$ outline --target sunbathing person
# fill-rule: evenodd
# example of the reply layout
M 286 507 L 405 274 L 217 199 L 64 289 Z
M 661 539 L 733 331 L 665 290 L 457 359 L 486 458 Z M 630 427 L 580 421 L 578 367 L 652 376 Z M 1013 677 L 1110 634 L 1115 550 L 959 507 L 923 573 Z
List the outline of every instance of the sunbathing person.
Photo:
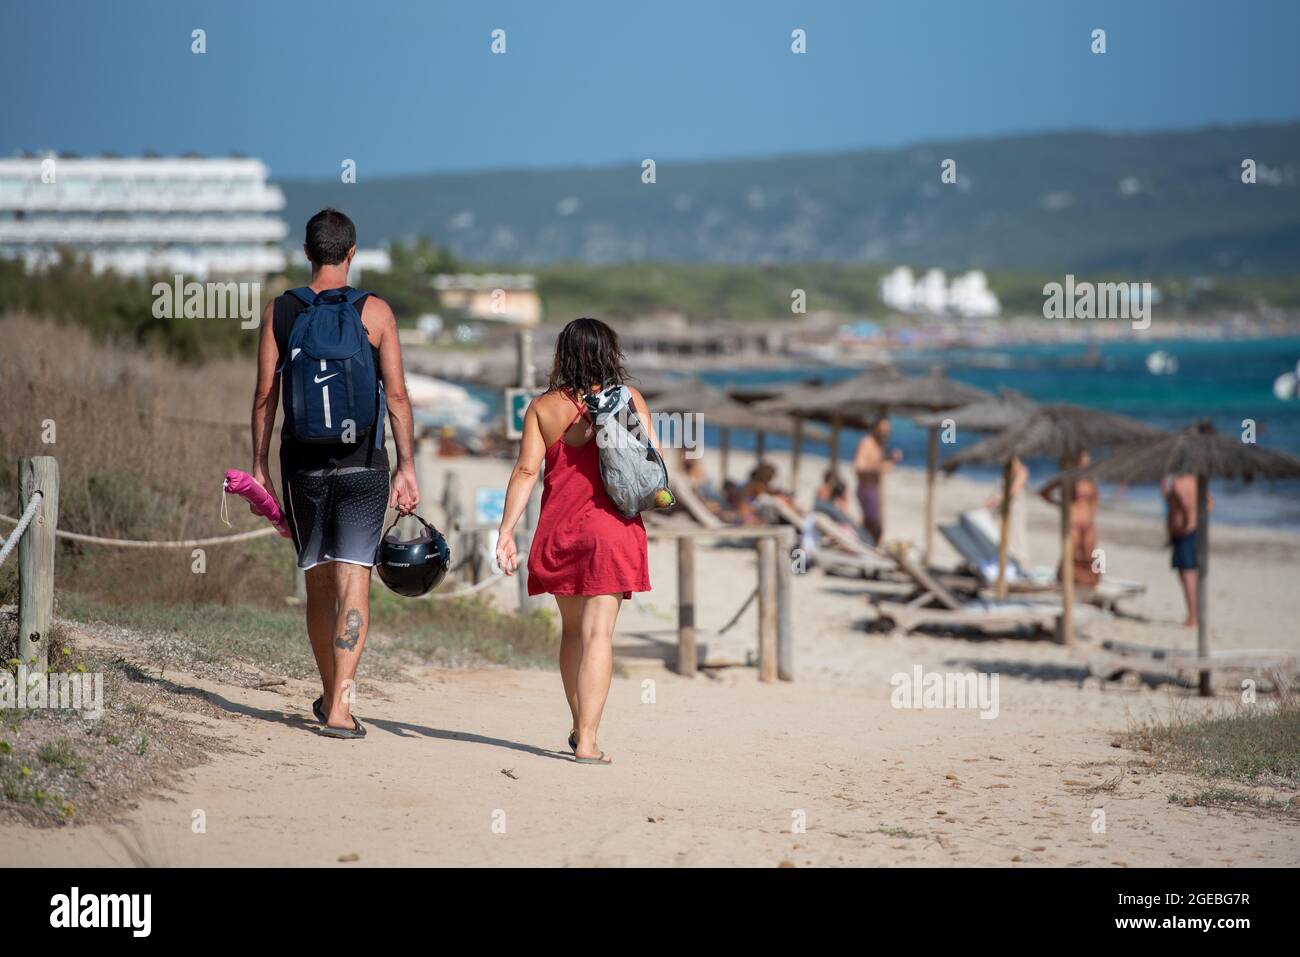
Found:
M 875 545 L 868 532 L 849 516 L 850 500 L 846 482 L 832 470 L 827 470 L 817 491 L 813 509 L 813 513 L 822 513 L 847 531 L 852 531 L 864 544 Z M 810 523 L 815 524 L 815 517 L 811 512 L 807 518 Z
M 1072 483 L 1069 519 L 1073 535 L 1072 573 L 1074 584 L 1081 586 L 1092 587 L 1098 584 L 1101 576 L 1094 566 L 1094 554 L 1098 549 L 1096 519 L 1100 498 L 1098 485 L 1090 479 L 1081 479 Z M 1090 455 L 1086 452 L 1082 452 L 1074 459 L 1066 458 L 1061 459 L 1061 470 L 1084 467 L 1090 463 Z M 1042 489 L 1041 495 L 1045 500 L 1059 508 L 1061 500 L 1059 483 Z M 1064 569 L 1058 569 L 1058 578 L 1064 579 Z

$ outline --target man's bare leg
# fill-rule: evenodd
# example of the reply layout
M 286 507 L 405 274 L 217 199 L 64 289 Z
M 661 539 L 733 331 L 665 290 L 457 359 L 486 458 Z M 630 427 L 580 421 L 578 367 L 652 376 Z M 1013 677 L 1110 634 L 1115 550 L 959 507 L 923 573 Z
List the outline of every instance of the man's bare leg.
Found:
M 310 643 L 322 681 L 322 708 L 326 709 L 334 691 L 334 655 L 333 642 L 335 623 L 338 616 L 337 593 L 333 566 L 329 563 L 315 566 L 305 572 L 306 586 L 306 617 Z
M 341 562 L 333 562 L 338 602 L 332 642 L 334 686 L 332 697 L 326 701 L 328 719 L 327 724 L 331 727 L 352 729 L 354 724 L 350 709 L 355 696 L 355 677 L 369 625 L 369 591 L 371 572 L 369 567 Z
M 1194 569 L 1180 569 L 1178 573 L 1183 592 L 1188 613 L 1184 624 L 1188 627 L 1194 627 L 1198 624 L 1197 591 L 1197 581 L 1198 571 Z

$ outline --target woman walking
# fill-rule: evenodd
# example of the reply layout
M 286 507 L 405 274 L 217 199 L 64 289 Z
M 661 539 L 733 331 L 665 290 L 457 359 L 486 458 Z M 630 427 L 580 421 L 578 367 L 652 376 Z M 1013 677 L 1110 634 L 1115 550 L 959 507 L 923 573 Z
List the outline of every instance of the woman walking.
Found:
M 603 485 L 593 425 L 582 396 L 624 383 L 626 377 L 616 333 L 597 319 L 581 318 L 569 323 L 559 335 L 547 392 L 535 399 L 527 409 L 518 459 L 508 484 L 496 555 L 498 564 L 506 574 L 513 574 L 518 564 L 513 534 L 544 463 L 545 469 L 539 518 L 528 557 L 528 594 L 554 594 L 562 620 L 560 670 L 573 721 L 569 742 L 579 764 L 607 764 L 611 761 L 597 746 L 597 730 L 610 686 L 612 669 L 612 636 L 622 600 L 650 588 L 645 528 L 640 517 L 626 518 L 614 508 Z M 640 392 L 628 388 L 634 412 L 647 427 L 651 420 Z

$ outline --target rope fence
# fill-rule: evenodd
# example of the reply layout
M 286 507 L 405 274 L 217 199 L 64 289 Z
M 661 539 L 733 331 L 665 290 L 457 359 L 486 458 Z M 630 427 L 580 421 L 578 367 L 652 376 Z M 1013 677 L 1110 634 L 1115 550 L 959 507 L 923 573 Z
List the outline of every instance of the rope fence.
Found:
M 58 538 L 105 546 L 150 549 L 193 548 L 247 541 L 278 533 L 274 527 L 222 536 L 168 541 L 122 539 L 88 535 L 59 529 L 55 533 Z M 0 566 L 6 560 L 39 509 L 41 501 L 41 493 L 36 491 L 20 519 L 0 513 L 0 519 L 16 526 L 14 532 L 6 539 L 0 552 Z M 505 579 L 503 575 L 495 573 L 478 583 L 452 592 L 435 592 L 423 597 L 429 600 L 444 600 L 462 597 L 480 592 Z M 468 555 L 448 572 L 453 572 L 464 566 L 468 561 Z
M 106 546 L 152 549 L 205 547 L 255 539 L 278 533 L 274 527 L 260 529 L 223 536 L 178 540 L 137 540 L 102 537 L 72 532 L 61 529 L 56 530 L 56 536 L 62 539 Z M 23 521 L 0 513 L 0 520 L 16 525 Z M 21 535 L 21 527 L 10 537 L 10 541 L 16 541 Z M 30 503 L 24 519 L 30 521 L 28 514 L 35 512 Z M 4 555 L 7 555 L 9 546 L 7 542 Z
M 5 561 L 21 539 L 25 531 L 39 509 L 44 493 L 35 490 L 26 509 L 20 519 L 8 519 L 17 526 L 7 540 L 3 540 L 3 546 L 0 550 L 0 567 Z

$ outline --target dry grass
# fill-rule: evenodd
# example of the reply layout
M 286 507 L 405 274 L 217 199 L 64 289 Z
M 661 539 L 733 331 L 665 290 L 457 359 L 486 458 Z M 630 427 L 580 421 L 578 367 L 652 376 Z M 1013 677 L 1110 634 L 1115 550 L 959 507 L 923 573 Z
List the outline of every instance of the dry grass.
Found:
M 12 315 L 0 320 L 0 338 L 7 346 L 0 368 L 6 411 L 0 421 L 0 510 L 15 515 L 18 502 L 16 463 L 21 456 L 57 455 L 60 471 L 59 527 L 94 535 L 135 539 L 177 539 L 230 533 L 219 519 L 221 479 L 226 468 L 249 468 L 248 411 L 253 383 L 253 363 L 247 358 L 186 367 L 158 353 L 99 342 L 84 328 Z M 60 543 L 59 584 L 115 602 L 162 601 L 222 602 L 264 594 L 281 598 L 291 591 L 291 573 L 285 566 L 282 542 L 260 541 L 250 548 L 207 548 L 205 573 L 195 574 L 190 550 L 128 550 Z M 244 507 L 230 509 L 235 530 L 258 528 L 260 523 Z M 54 443 L 42 441 L 52 431 Z
M 1171 802 L 1195 805 L 1281 810 L 1291 814 L 1300 814 L 1300 763 L 1300 696 L 1283 685 L 1272 702 L 1261 698 L 1256 704 L 1240 705 L 1231 713 L 1207 718 L 1175 713 L 1168 723 L 1150 722 L 1130 728 L 1116 744 L 1148 754 L 1156 768 L 1190 773 L 1208 780 L 1211 786 L 1194 796 L 1170 795 Z M 1275 793 L 1285 795 L 1280 801 Z
M 6 405 L 0 420 L 0 512 L 17 513 L 16 461 L 20 456 L 52 454 L 60 461 L 59 527 L 106 537 L 162 540 L 230 533 L 220 521 L 221 479 L 226 469 L 250 467 L 248 416 L 255 374 L 251 357 L 185 365 L 159 351 L 102 341 L 79 326 L 10 315 L 0 319 L 0 340 L 9 346 L 0 363 Z M 230 546 L 207 547 L 205 572 L 196 574 L 190 549 L 137 550 L 60 541 L 56 575 L 56 610 L 64 617 L 102 620 L 165 636 L 180 648 L 178 661 L 243 660 L 288 675 L 313 667 L 299 611 L 286 610 L 284 599 L 294 591 L 292 551 L 284 540 L 274 536 Z M 479 601 L 413 602 L 397 599 L 377 587 L 373 593 L 374 659 L 384 639 L 407 660 L 553 666 L 555 630 L 546 616 L 524 620 Z M 0 569 L 0 605 L 16 602 L 16 561 Z M 235 531 L 265 527 L 235 498 L 229 510 Z M 47 420 L 54 423 L 55 444 L 41 442 Z
M 180 719 L 181 714 L 220 718 L 220 710 L 200 694 L 148 674 L 115 653 L 80 647 L 76 631 L 61 627 L 51 670 L 102 675 L 103 713 L 99 718 L 86 718 L 82 712 L 52 708 L 0 709 L 0 820 L 18 820 L 37 825 L 60 825 L 109 819 L 145 796 L 162 792 L 180 771 L 205 762 L 213 752 L 225 749 L 217 739 L 196 729 L 194 722 Z M 12 612 L 0 612 L 0 645 L 12 646 L 17 631 Z

